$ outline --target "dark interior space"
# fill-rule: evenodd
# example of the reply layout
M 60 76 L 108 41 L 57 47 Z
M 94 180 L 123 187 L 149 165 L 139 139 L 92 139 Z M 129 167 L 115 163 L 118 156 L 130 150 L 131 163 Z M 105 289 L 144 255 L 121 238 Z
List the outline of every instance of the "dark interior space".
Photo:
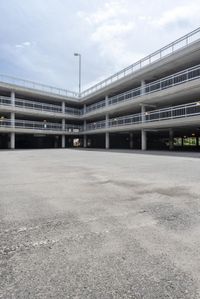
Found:
M 9 148 L 10 138 L 9 134 L 5 134 L 7 133 L 3 134 L 3 133 L 1 134 L 0 135 L 0 149 L 7 149 Z
M 140 134 L 135 132 L 134 132 L 132 136 L 133 137 L 131 137 L 130 133 L 114 133 L 110 134 L 110 148 L 117 149 L 140 149 L 140 145 L 141 143 L 140 138 Z M 132 138 L 132 147 L 131 144 L 131 138 Z
M 180 129 L 173 132 L 172 144 L 171 149 L 170 148 L 170 141 L 169 132 L 168 130 L 164 131 L 150 132 L 147 133 L 147 149 L 152 150 L 163 150 L 182 151 L 200 151 L 200 130 L 197 128 L 188 128 L 186 129 Z
M 61 136 L 42 135 L 38 134 L 31 135 L 27 134 L 22 135 L 20 134 L 16 134 L 16 148 L 19 149 L 32 149 L 51 148 L 60 148 L 61 146 Z
M 123 134 L 117 133 L 119 134 L 110 134 L 110 148 L 117 149 L 129 149 L 130 147 L 130 138 L 129 134 Z
M 97 135 L 88 135 L 87 138 L 87 147 L 90 148 L 105 148 L 105 134 L 99 134 Z

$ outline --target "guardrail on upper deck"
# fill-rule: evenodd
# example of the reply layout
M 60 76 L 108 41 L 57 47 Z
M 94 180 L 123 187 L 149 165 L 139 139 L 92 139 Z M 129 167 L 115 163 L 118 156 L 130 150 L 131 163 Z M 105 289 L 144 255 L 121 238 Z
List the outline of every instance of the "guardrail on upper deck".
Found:
M 44 84 L 39 83 L 32 81 L 22 79 L 6 75 L 0 74 L 0 83 L 11 84 L 16 86 L 19 87 L 37 90 L 39 91 L 48 93 L 60 96 L 75 98 L 79 98 L 79 93 L 72 91 L 59 88 Z

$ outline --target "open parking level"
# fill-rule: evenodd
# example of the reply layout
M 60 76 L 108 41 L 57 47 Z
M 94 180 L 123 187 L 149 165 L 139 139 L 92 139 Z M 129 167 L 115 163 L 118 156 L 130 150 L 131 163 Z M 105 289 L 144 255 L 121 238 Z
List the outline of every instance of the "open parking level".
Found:
M 0 151 L 1 172 L 0 177 L 0 299 L 71 298 L 138 298 L 153 299 L 172 298 L 189 299 L 200 298 L 200 187 L 199 183 L 200 165 L 197 152 L 194 157 L 190 153 L 184 156 L 166 155 L 153 155 L 129 152 L 55 149 L 49 150 L 36 150 Z

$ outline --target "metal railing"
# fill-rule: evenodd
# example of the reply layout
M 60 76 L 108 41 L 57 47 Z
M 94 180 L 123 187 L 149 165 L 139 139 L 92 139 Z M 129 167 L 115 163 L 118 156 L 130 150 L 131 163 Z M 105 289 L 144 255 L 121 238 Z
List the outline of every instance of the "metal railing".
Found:
M 58 105 L 50 104 L 43 103 L 34 101 L 24 100 L 16 98 L 14 104 L 15 107 L 17 107 L 25 109 L 29 109 L 33 110 L 49 112 L 58 113 L 62 113 L 62 107 Z
M 82 131 L 83 127 L 84 126 L 79 125 L 67 124 L 66 123 L 65 128 L 63 131 L 63 127 L 62 124 L 56 123 L 52 123 L 44 121 L 45 122 L 34 121 L 22 120 L 0 119 L 0 128 L 15 128 L 35 130 L 49 131 L 64 132 L 78 132 Z
M 11 98 L 9 97 L 0 96 L 0 105 L 1 105 L 5 106 L 3 105 L 7 106 L 8 104 L 8 106 L 12 105 Z
M 125 126 L 144 123 L 155 122 L 172 119 L 183 118 L 200 115 L 200 101 L 183 105 L 179 105 L 171 107 L 155 110 L 144 112 L 146 113 L 141 113 L 109 119 L 107 124 L 105 120 L 89 123 L 86 126 L 86 132 L 89 131 L 109 128 Z M 64 130 L 62 124 L 56 123 L 34 121 L 22 120 L 0 119 L 0 120 L 0 128 L 13 128 L 27 129 L 47 131 L 66 132 L 72 133 L 76 133 L 83 132 L 83 125 L 66 124 Z
M 180 72 L 174 74 L 155 81 L 151 83 L 144 85 L 146 86 L 136 88 L 115 96 L 108 98 L 108 106 L 118 104 L 118 103 L 128 101 L 138 97 L 144 96 L 144 95 L 163 90 L 183 83 L 200 78 L 200 65 L 197 65 L 197 66 L 189 68 Z M 93 111 L 96 109 L 101 109 L 105 107 L 106 106 L 93 104 L 91 109 L 89 105 L 86 110 L 87 111 Z
M 83 130 L 83 126 L 81 125 L 67 124 L 65 126 L 65 130 L 68 132 L 79 133 L 77 132 L 82 132 Z
M 65 113 L 68 114 L 72 114 L 78 116 L 84 115 L 83 114 L 83 109 L 76 108 L 66 107 L 65 109 Z
M 105 128 L 106 126 L 106 121 L 98 121 L 96 122 L 88 123 L 86 126 L 86 131 L 94 130 L 99 129 Z
M 143 113 L 138 113 L 136 114 L 109 119 L 107 126 L 106 127 L 106 123 L 105 119 L 104 121 L 93 122 L 86 125 L 86 131 L 90 131 L 94 130 L 110 128 L 123 126 L 127 126 L 137 124 L 167 120 L 180 118 L 184 117 L 195 116 L 200 115 L 200 102 L 193 102 L 195 103 L 191 103 L 183 105 L 179 105 L 171 107 L 155 110 L 150 111 Z
M 124 78 L 129 75 L 130 75 L 144 67 L 153 63 L 183 48 L 188 46 L 194 42 L 199 40 L 200 38 L 200 27 L 195 30 L 187 34 L 173 42 L 149 55 L 133 64 L 122 70 L 102 81 L 91 87 L 81 93 L 81 97 L 87 96 L 88 95 L 113 83 L 120 79 Z
M 0 106 L 2 105 L 9 106 L 14 105 L 12 106 L 14 107 L 18 107 L 18 108 L 35 110 L 45 112 L 58 113 L 62 113 L 62 107 L 58 105 L 42 103 L 40 102 L 25 100 L 16 98 L 13 105 L 10 97 L 4 97 L 0 96 Z M 67 107 L 65 109 L 65 113 L 68 114 L 76 115 L 77 116 L 82 115 L 82 109 Z
M 53 94 L 66 97 L 75 98 L 79 98 L 79 93 L 72 91 L 55 87 L 44 84 L 39 83 L 27 80 L 21 79 L 14 77 L 6 75 L 0 74 L 0 81 L 1 83 L 10 84 L 18 86 L 25 88 L 32 89 L 36 90 Z
M 200 115 L 200 102 L 196 102 L 192 103 L 183 105 L 179 105 L 167 108 L 149 111 L 144 113 L 144 114 L 140 113 L 126 116 L 123 117 L 113 118 L 109 120 L 109 127 L 114 127 L 131 125 L 136 124 L 146 123 L 150 122 L 167 120 L 171 119 L 175 119 L 184 117 L 195 116 Z
M 103 100 L 101 101 L 100 101 L 94 104 L 86 106 L 86 113 L 88 113 L 95 110 L 105 107 L 106 103 L 106 102 L 107 101 Z

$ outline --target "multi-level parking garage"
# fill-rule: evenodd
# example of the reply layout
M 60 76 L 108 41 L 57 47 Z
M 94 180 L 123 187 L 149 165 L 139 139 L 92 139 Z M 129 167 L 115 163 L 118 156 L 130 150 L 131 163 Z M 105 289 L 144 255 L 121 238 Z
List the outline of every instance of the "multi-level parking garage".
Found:
M 0 148 L 11 148 L 74 147 L 72 146 L 111 148 L 151 149 L 200 150 L 200 28 L 197 29 L 112 76 L 79 94 L 77 93 L 2 75 L 0 77 Z

